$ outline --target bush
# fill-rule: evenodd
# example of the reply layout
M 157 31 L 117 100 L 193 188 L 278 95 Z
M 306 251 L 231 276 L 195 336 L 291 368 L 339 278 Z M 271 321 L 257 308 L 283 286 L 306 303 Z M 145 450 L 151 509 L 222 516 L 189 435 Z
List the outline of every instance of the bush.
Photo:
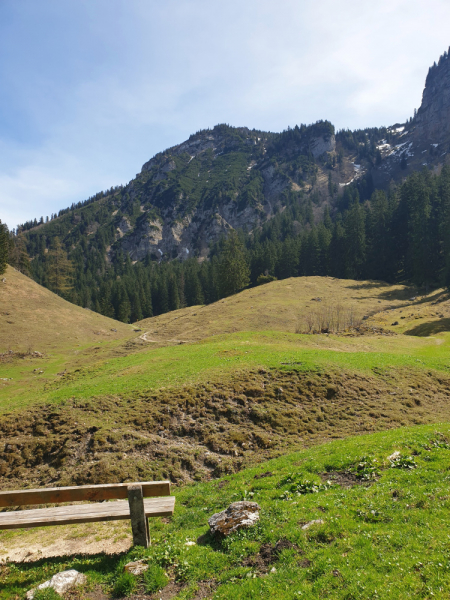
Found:
M 125 597 L 130 595 L 136 589 L 137 583 L 135 576 L 128 572 L 125 572 L 119 576 L 115 584 L 113 589 L 113 593 L 115 597 Z
M 257 277 L 256 285 L 261 285 L 272 282 L 272 281 L 276 281 L 278 279 L 276 277 L 271 275 L 262 274 Z
M 164 588 L 168 584 L 168 579 L 162 567 L 154 564 L 149 566 L 148 570 L 144 573 L 144 577 L 145 591 L 148 593 L 153 593 Z
M 379 466 L 376 460 L 365 457 L 363 457 L 357 464 L 350 469 L 350 472 L 354 474 L 359 479 L 363 481 L 368 481 L 376 479 L 380 474 Z
M 51 587 L 47 587 L 47 588 L 37 590 L 34 595 L 34 600 L 61 600 L 61 596 Z
M 413 469 L 417 467 L 417 464 L 412 456 L 404 456 L 400 455 L 400 456 L 394 458 L 390 460 L 390 464 L 391 468 L 406 469 Z

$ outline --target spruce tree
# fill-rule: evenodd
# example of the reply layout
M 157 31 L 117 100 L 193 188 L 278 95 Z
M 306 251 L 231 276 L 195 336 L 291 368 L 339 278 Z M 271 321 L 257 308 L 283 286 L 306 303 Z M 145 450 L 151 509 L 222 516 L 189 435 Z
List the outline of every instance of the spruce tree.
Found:
M 67 254 L 61 242 L 58 237 L 55 237 L 53 241 L 53 246 L 48 255 L 48 280 L 50 288 L 56 293 L 60 295 L 65 295 L 71 290 L 72 286 L 73 266 L 70 260 L 68 259 Z M 87 306 L 87 302 L 83 305 Z
M 363 207 L 360 205 L 358 196 L 356 197 L 349 209 L 346 215 L 345 221 L 346 257 L 347 277 L 354 279 L 360 279 L 362 275 L 366 254 L 366 243 L 365 216 Z
M 30 261 L 28 253 L 26 247 L 26 243 L 23 235 L 17 235 L 10 239 L 8 260 L 9 264 L 15 268 L 19 271 L 24 274 L 29 275 L 30 271 Z
M 2 275 L 6 270 L 8 260 L 9 242 L 9 235 L 7 226 L 0 221 L 0 275 Z
M 233 294 L 248 286 L 250 282 L 250 270 L 247 263 L 245 249 L 236 232 L 232 230 L 229 235 L 224 244 L 223 251 L 220 257 L 219 271 L 220 273 L 220 288 L 221 296 L 225 297 Z
M 168 285 L 168 299 L 169 311 L 179 310 L 180 306 L 180 301 L 178 289 L 178 284 L 175 275 L 172 275 L 169 280 Z

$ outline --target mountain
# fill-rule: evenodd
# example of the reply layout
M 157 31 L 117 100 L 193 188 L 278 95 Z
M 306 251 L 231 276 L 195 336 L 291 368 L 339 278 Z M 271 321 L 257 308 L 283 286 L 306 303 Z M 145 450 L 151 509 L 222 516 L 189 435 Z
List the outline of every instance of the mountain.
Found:
M 450 64 L 449 55 L 446 51 L 440 58 L 429 70 L 426 80 L 421 106 L 410 120 L 404 124 L 394 126 L 387 131 L 391 134 L 395 133 L 394 139 L 382 139 L 378 145 L 383 161 L 372 170 L 373 181 L 378 188 L 387 185 L 390 180 L 399 180 L 412 172 L 426 167 L 436 172 L 440 170 L 443 164 L 449 164 L 450 148 Z
M 428 74 L 421 107 L 409 121 L 389 127 L 337 132 L 329 121 L 292 127 L 278 134 L 222 125 L 195 133 L 186 141 L 155 155 L 127 185 L 109 189 L 45 219 L 30 221 L 19 228 L 16 240 L 24 239 L 30 258 L 33 279 L 79 304 L 128 323 L 185 306 L 213 302 L 225 294 L 221 289 L 223 240 L 233 230 L 238 230 L 250 271 L 250 284 L 298 275 L 330 275 L 343 278 L 381 279 L 391 282 L 408 280 L 423 286 L 448 284 L 450 244 L 445 239 L 445 224 L 450 218 L 446 193 L 447 173 L 438 181 L 421 172 L 438 175 L 447 162 L 450 147 L 449 120 L 449 60 L 446 52 Z M 55 284 L 53 272 L 62 248 L 74 267 L 74 290 L 69 293 Z M 428 206 L 419 207 L 416 189 L 427 189 Z M 420 222 L 430 224 L 427 232 L 412 231 Z M 428 266 L 415 259 L 415 255 L 426 257 Z M 420 240 L 426 240 L 427 248 L 420 246 Z
M 328 122 L 320 122 L 310 126 L 302 126 L 277 134 L 221 125 L 194 134 L 186 142 L 160 153 L 144 164 L 139 174 L 128 185 L 93 198 L 96 209 L 77 211 L 75 207 L 59 216 L 59 228 L 64 236 L 76 234 L 78 228 L 92 238 L 100 228 L 104 234 L 107 227 L 106 257 L 108 262 L 113 262 L 120 252 L 128 254 L 133 261 L 150 257 L 155 260 L 165 257 L 184 259 L 193 255 L 203 258 L 208 256 L 210 244 L 232 228 L 253 228 L 259 226 L 281 209 L 288 195 L 315 192 L 327 196 L 328 180 L 323 163 L 336 153 L 335 128 Z M 355 169 L 346 160 L 340 171 L 332 178 L 347 180 Z M 24 229 L 32 229 L 38 233 L 33 223 L 25 224 Z M 51 227 L 44 223 L 43 230 L 51 234 Z

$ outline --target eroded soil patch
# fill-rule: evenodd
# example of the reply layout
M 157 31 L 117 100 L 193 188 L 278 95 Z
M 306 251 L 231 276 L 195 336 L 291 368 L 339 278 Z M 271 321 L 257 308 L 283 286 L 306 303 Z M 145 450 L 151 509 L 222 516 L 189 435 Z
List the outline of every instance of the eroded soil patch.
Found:
M 277 455 L 337 438 L 408 425 L 450 421 L 450 377 L 432 372 L 386 369 L 368 375 L 339 372 L 315 372 L 263 370 L 239 372 L 228 382 L 202 384 L 133 395 L 97 398 L 90 401 L 71 399 L 61 406 L 39 406 L 0 417 L 0 488 L 7 489 L 27 486 L 62 485 L 170 478 L 174 483 L 219 477 Z

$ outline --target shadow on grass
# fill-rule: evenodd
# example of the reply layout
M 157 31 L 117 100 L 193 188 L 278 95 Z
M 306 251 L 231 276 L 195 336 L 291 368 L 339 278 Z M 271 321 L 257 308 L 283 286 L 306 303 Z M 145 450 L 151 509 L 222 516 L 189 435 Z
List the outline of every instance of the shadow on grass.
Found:
M 42 558 L 35 561 L 19 562 L 10 561 L 5 569 L 14 564 L 14 575 L 13 580 L 8 582 L 3 590 L 13 590 L 16 592 L 20 590 L 27 590 L 38 585 L 42 582 L 51 578 L 55 574 L 64 570 L 75 569 L 82 573 L 94 570 L 99 573 L 106 574 L 113 572 L 127 553 L 127 551 L 113 555 L 102 553 L 92 555 L 88 554 L 70 555 Z
M 449 299 L 448 291 L 443 290 L 439 290 L 431 295 L 429 294 L 420 298 L 415 298 L 419 294 L 416 288 L 411 287 L 400 290 L 391 290 L 391 289 L 380 292 L 377 297 L 382 300 L 391 301 L 397 300 L 405 302 L 405 304 L 401 305 L 386 307 L 382 310 L 396 309 L 408 307 L 412 305 L 416 306 L 424 304 L 436 304 Z M 370 289 L 390 287 L 388 284 L 365 284 L 348 286 L 349 289 Z M 374 299 L 373 295 L 360 298 L 361 299 Z
M 219 538 L 211 534 L 211 533 L 208 529 L 206 532 L 198 537 L 196 541 L 197 545 L 202 546 L 207 546 L 211 547 L 215 551 L 222 550 L 222 540 Z
M 442 319 L 421 324 L 411 329 L 404 332 L 405 335 L 421 337 L 427 337 L 439 333 L 450 331 L 450 318 L 442 318 Z
M 383 281 L 369 281 L 362 283 L 356 283 L 351 285 L 345 286 L 349 289 L 359 290 L 363 289 L 374 290 L 372 289 L 390 288 L 394 284 L 390 284 Z M 397 294 L 398 293 L 404 294 L 410 292 L 414 288 L 407 288 L 407 290 L 397 290 Z

